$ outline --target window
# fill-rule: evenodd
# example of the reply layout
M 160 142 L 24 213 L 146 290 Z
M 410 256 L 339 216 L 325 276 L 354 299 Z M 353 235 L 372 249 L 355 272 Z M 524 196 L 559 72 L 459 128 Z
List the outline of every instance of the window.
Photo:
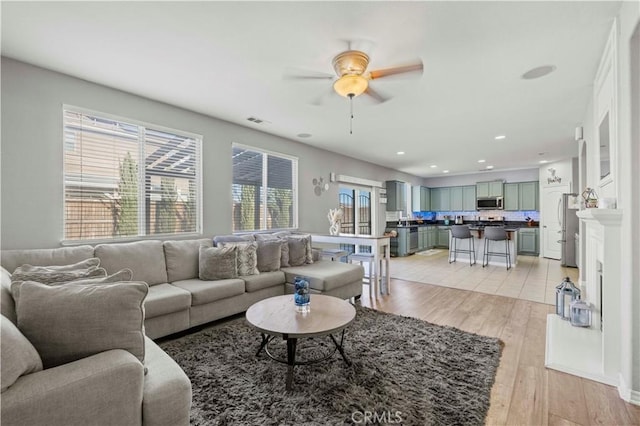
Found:
M 233 178 L 232 184 L 233 204 L 233 232 L 297 228 L 297 158 L 269 152 L 234 144 L 232 150 Z
M 98 240 L 197 233 L 201 232 L 200 154 L 202 137 L 154 126 L 66 107 L 64 111 L 64 240 Z

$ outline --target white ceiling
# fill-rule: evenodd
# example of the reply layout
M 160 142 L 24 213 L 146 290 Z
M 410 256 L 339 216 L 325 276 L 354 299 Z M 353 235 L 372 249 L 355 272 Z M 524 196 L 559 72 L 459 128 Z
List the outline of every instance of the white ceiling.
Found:
M 578 155 L 573 133 L 586 113 L 596 69 L 619 2 L 537 2 L 149 2 L 2 2 L 2 55 L 298 141 L 419 176 L 441 176 L 446 168 L 451 174 L 475 172 L 491 164 L 498 170 L 538 167 L 541 159 L 553 161 Z M 418 78 L 390 78 L 371 81 L 372 87 L 393 99 L 379 105 L 364 96 L 354 99 L 353 135 L 349 135 L 349 100 L 330 93 L 331 80 L 289 80 L 282 77 L 292 68 L 332 73 L 331 59 L 346 48 L 348 44 L 371 55 L 369 70 L 390 67 L 419 58 L 424 62 L 424 73 Z M 520 76 L 531 68 L 554 64 L 558 70 L 537 80 L 524 80 Z M 245 120 L 251 115 L 267 121 L 259 125 Z M 310 104 L 323 94 L 323 106 Z M 298 138 L 300 132 L 313 134 L 309 139 Z M 497 142 L 494 137 L 503 133 L 506 138 Z

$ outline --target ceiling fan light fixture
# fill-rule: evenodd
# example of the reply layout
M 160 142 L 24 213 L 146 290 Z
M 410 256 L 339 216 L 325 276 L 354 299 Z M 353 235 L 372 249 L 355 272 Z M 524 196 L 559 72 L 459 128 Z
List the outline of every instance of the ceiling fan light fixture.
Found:
M 336 80 L 333 87 L 334 87 L 335 92 L 344 97 L 350 97 L 359 96 L 367 90 L 368 86 L 368 80 L 360 75 L 344 75 Z

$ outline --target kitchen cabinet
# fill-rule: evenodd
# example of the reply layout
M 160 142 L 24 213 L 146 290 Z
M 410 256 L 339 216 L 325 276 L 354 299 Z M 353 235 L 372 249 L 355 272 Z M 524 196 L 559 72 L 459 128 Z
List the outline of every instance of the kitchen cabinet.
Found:
M 450 189 L 452 188 L 446 187 L 440 188 L 431 188 L 431 211 L 450 211 Z
M 419 228 L 419 231 L 418 249 L 420 251 L 426 250 L 428 247 L 428 228 L 423 226 Z
M 445 248 L 449 248 L 449 228 L 447 227 L 445 228 L 438 228 L 437 231 L 437 239 L 436 246 L 438 247 Z
M 422 186 L 414 186 L 412 190 L 412 211 L 428 211 L 431 209 L 430 194 L 430 188 Z
M 408 255 L 410 246 L 409 247 L 410 241 L 410 235 L 409 237 L 410 232 L 409 228 L 397 228 L 397 250 L 396 255 L 400 257 Z
M 529 255 L 539 255 L 539 228 L 520 228 L 518 236 L 518 254 Z
M 387 198 L 386 211 L 406 211 L 406 185 L 404 182 L 396 181 L 386 181 L 386 188 Z
M 507 210 L 517 211 L 530 210 L 539 210 L 539 182 L 537 181 L 531 182 L 509 183 L 504 185 L 504 209 Z
M 488 197 L 499 197 L 503 196 L 503 185 L 504 185 L 503 181 L 492 181 L 488 182 L 478 182 L 476 185 L 477 198 Z
M 463 187 L 460 186 L 456 187 L 450 187 L 450 211 L 463 211 Z
M 463 192 L 463 196 L 462 211 L 476 211 L 476 185 L 471 185 L 462 187 Z
M 430 249 L 435 247 L 437 242 L 437 229 L 434 225 L 433 227 L 428 227 L 427 232 L 427 246 L 426 244 L 427 249 Z

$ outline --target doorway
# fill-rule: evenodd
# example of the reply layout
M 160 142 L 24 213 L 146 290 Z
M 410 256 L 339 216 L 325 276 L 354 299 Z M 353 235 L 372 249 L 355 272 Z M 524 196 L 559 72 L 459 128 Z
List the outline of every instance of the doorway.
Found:
M 562 246 L 560 241 L 562 238 L 562 194 L 571 192 L 569 185 L 562 185 L 551 187 L 543 187 L 542 192 L 542 222 L 543 226 L 542 231 L 542 255 L 547 258 L 560 260 L 562 255 Z

